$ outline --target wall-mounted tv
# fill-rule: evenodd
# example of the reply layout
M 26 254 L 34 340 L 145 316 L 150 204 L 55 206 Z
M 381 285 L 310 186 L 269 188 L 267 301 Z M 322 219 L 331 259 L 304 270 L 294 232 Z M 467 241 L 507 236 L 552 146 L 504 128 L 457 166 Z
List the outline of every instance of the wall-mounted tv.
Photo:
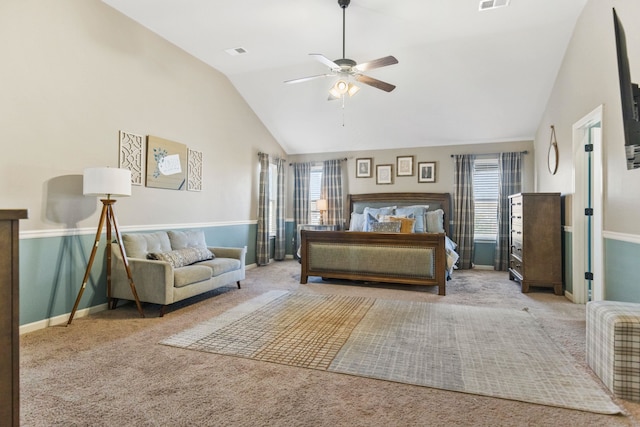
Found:
M 633 169 L 640 168 L 640 115 L 638 109 L 638 104 L 640 96 L 640 92 L 638 84 L 632 83 L 627 52 L 625 32 L 621 22 L 614 8 L 613 13 L 614 25 L 617 53 L 618 70 L 620 87 L 625 141 L 625 149 L 627 161 L 627 169 Z

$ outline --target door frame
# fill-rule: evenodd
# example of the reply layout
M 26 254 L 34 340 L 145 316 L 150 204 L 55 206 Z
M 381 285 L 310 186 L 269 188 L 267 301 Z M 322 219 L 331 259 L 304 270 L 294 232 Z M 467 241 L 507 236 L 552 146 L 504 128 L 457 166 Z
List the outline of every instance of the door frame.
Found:
M 595 301 L 604 299 L 604 287 L 603 226 L 603 182 L 602 135 L 603 105 L 601 105 L 572 125 L 573 151 L 573 191 L 571 215 L 572 233 L 572 274 L 573 302 L 583 304 L 591 300 Z M 586 193 L 587 189 L 583 178 L 586 172 L 584 149 L 585 141 L 589 140 L 589 132 L 596 131 L 599 140 L 594 145 L 592 155 L 592 184 L 593 194 L 592 203 L 594 211 L 592 218 L 593 223 L 592 270 L 594 277 L 592 281 L 592 292 L 590 298 L 588 292 L 584 275 L 586 270 L 585 261 L 585 226 L 586 222 L 584 212 L 586 204 Z M 599 123 L 599 131 L 594 129 Z

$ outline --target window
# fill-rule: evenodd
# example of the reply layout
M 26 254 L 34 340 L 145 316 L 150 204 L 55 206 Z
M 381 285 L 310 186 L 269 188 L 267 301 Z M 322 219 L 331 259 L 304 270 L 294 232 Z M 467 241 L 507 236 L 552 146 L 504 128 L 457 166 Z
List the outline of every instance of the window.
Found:
M 277 197 L 277 165 L 273 164 L 269 164 L 269 202 L 268 200 L 269 207 L 268 216 L 269 214 L 269 236 L 276 236 L 276 219 Z
M 309 218 L 310 224 L 320 224 L 320 213 L 317 208 L 316 201 L 321 198 L 321 188 L 322 184 L 323 168 L 322 164 L 320 164 L 311 166 L 310 176 L 309 191 Z
M 475 210 L 474 223 L 474 240 L 495 241 L 497 237 L 500 175 L 499 170 L 498 158 L 476 158 L 474 162 L 473 179 L 474 205 Z

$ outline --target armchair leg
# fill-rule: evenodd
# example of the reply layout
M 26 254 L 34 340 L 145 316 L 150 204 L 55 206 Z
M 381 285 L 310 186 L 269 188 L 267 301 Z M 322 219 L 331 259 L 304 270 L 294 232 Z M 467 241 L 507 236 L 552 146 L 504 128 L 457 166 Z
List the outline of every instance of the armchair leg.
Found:
M 109 308 L 112 310 L 116 308 L 119 301 L 119 299 L 117 298 L 112 298 L 111 304 Z
M 237 285 L 238 289 L 241 289 L 241 285 L 240 281 L 237 281 Z
M 160 309 L 160 312 L 159 317 L 163 317 L 165 313 L 165 310 L 167 306 L 166 305 L 162 305 Z

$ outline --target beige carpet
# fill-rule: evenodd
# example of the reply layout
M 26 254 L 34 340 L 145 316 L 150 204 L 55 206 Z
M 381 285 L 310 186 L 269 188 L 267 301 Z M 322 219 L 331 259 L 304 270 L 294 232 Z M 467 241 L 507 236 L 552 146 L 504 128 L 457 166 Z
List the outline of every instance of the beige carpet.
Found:
M 526 311 L 492 308 L 328 295 L 323 296 L 277 291 L 272 291 L 164 340 L 162 344 L 188 349 L 249 358 L 257 360 L 424 386 L 607 414 L 616 414 L 621 412 L 602 388 L 579 368 L 574 360 L 555 345 Z
M 162 318 L 157 317 L 160 307 L 144 304 L 146 318 L 140 318 L 134 304 L 84 317 L 76 317 L 70 327 L 56 326 L 22 335 L 20 340 L 21 426 L 252 426 L 367 426 L 591 426 L 624 427 L 640 425 L 640 404 L 613 398 L 624 411 L 622 415 L 607 415 L 361 377 L 198 351 L 191 351 L 158 344 L 161 340 L 195 326 L 272 290 L 321 295 L 337 295 L 418 302 L 526 310 L 538 323 L 555 344 L 575 359 L 582 370 L 597 381 L 585 362 L 585 306 L 574 304 L 546 289 L 535 289 L 523 295 L 518 284 L 508 280 L 508 274 L 491 271 L 457 271 L 447 285 L 447 296 L 439 296 L 433 287 L 356 284 L 345 281 L 324 281 L 313 276 L 306 285 L 299 284 L 300 264 L 291 260 L 249 270 L 240 290 L 233 285 L 176 305 Z

